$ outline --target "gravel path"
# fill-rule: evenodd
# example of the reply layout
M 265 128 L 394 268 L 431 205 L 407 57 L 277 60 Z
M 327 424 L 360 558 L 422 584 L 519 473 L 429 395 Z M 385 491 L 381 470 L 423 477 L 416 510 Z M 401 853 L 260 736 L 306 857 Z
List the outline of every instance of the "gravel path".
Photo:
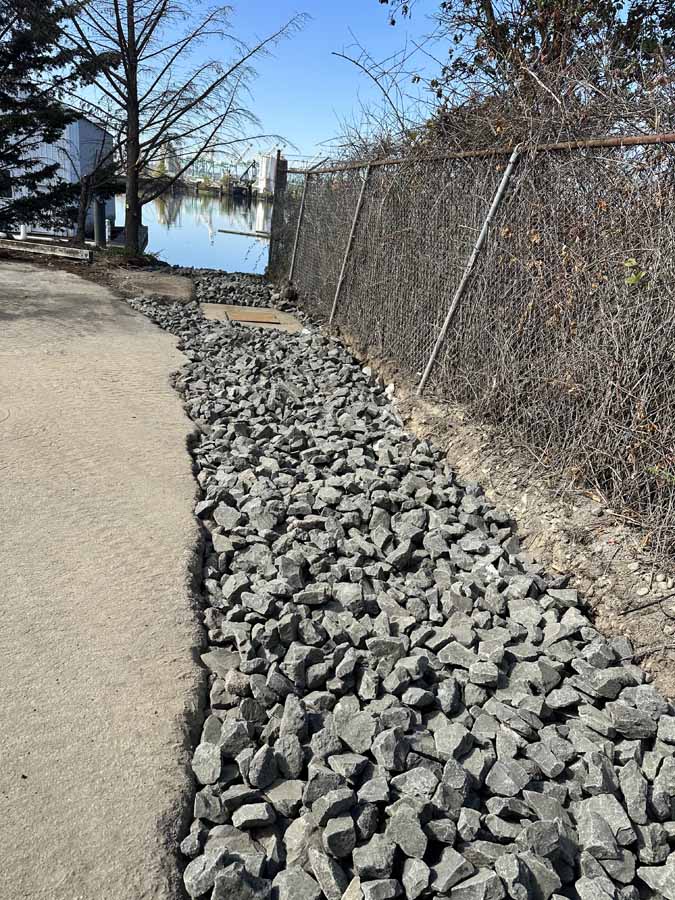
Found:
M 261 276 L 244 273 L 228 273 L 217 270 L 180 267 L 173 267 L 170 271 L 174 274 L 190 277 L 194 285 L 195 299 L 202 303 L 218 303 L 254 307 L 268 307 L 273 305 L 279 298 L 272 285 Z
M 192 429 L 169 382 L 169 373 L 184 362 L 171 339 L 102 288 L 62 271 L 21 263 L 1 263 L 0 268 L 0 688 L 0 897 L 6 900 L 160 900 L 180 896 L 181 878 L 173 848 L 192 789 L 187 756 L 186 721 L 193 719 L 203 683 L 194 648 L 199 642 L 187 581 L 197 536 L 192 510 L 196 492 L 185 438 Z
M 177 336 L 190 361 L 176 383 L 203 435 L 195 455 L 202 498 L 195 509 L 210 533 L 204 576 L 209 651 L 202 658 L 211 672 L 210 711 L 191 764 L 201 786 L 194 803 L 194 823 L 181 848 L 190 860 L 184 879 L 190 896 L 227 900 L 379 900 L 448 897 L 452 900 L 518 900 L 675 898 L 675 719 L 673 708 L 648 682 L 625 638 L 605 639 L 592 625 L 577 593 L 524 561 L 508 515 L 491 507 L 477 485 L 460 483 L 434 447 L 405 433 L 383 387 L 374 384 L 339 344 L 312 333 L 285 335 L 205 321 L 197 306 L 137 306 Z

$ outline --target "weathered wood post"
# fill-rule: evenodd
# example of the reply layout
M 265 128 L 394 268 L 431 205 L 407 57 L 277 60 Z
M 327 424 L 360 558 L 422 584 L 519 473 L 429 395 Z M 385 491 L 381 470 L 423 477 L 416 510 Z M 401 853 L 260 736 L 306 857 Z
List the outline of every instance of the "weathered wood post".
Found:
M 285 191 L 287 186 L 288 172 L 288 162 L 281 157 L 281 150 L 277 150 L 276 165 L 272 203 L 268 265 L 268 269 L 272 278 L 276 281 L 279 274 L 277 266 L 280 236 L 283 220 L 283 209 L 285 201 Z

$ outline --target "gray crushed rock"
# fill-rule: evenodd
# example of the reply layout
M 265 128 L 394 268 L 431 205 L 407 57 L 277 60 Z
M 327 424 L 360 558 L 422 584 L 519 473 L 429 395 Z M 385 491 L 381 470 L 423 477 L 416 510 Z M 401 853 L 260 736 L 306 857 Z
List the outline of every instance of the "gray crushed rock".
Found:
M 648 684 L 627 639 L 605 637 L 596 630 L 576 592 L 524 559 L 510 517 L 491 506 L 478 486 L 461 482 L 449 469 L 440 450 L 406 432 L 383 386 L 374 382 L 339 343 L 310 329 L 293 335 L 204 320 L 197 306 L 133 301 L 132 305 L 177 336 L 189 362 L 174 381 L 201 436 L 192 449 L 201 496 L 196 510 L 208 537 L 204 568 L 204 623 L 210 648 L 202 658 L 210 673 L 210 709 L 192 762 L 197 784 L 192 828 L 183 841 L 186 892 L 193 898 L 260 900 L 380 900 L 448 897 L 452 900 L 675 899 L 675 709 Z M 195 272 L 199 300 L 254 305 L 274 303 L 272 287 L 255 278 Z
M 245 273 L 231 273 L 218 270 L 175 266 L 171 268 L 172 274 L 187 276 L 192 279 L 195 291 L 195 299 L 201 303 L 220 303 L 230 305 L 256 307 L 268 307 L 279 304 L 281 296 L 274 286 L 262 276 Z

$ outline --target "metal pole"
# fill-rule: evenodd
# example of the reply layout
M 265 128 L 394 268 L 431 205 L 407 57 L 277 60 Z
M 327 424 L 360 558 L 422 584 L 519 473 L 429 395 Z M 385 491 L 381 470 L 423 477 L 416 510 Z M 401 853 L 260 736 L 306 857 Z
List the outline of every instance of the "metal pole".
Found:
M 333 303 L 329 319 L 329 325 L 333 322 L 345 276 L 349 257 L 353 243 L 365 193 L 371 170 L 371 165 L 368 163 L 356 206 L 348 239 L 337 284 Z
M 94 203 L 94 242 L 97 247 L 105 247 L 106 243 L 105 218 L 105 201 L 99 198 L 95 198 Z
M 562 152 L 583 149 L 619 148 L 675 143 L 675 132 L 641 135 L 607 136 L 545 144 L 534 144 L 527 149 L 531 152 Z M 507 147 L 441 153 L 408 157 L 380 158 L 369 162 L 373 167 L 401 165 L 418 162 L 429 162 L 453 159 L 470 159 L 509 156 L 513 150 Z M 363 168 L 369 161 L 359 160 L 341 165 L 314 169 L 314 173 L 319 175 L 334 174 Z M 304 174 L 305 169 L 289 168 L 289 174 Z
M 516 147 L 513 151 L 501 180 L 478 238 L 469 258 L 459 285 L 455 293 L 417 389 L 417 396 L 421 395 L 435 363 L 439 352 L 444 341 L 451 321 L 457 309 L 473 270 L 476 261 L 484 243 L 491 223 L 503 197 L 520 154 L 520 148 Z
M 292 283 L 294 274 L 297 250 L 299 241 L 301 227 L 304 214 L 306 196 L 310 174 L 308 171 L 305 176 L 301 201 L 296 230 L 288 279 L 289 283 Z

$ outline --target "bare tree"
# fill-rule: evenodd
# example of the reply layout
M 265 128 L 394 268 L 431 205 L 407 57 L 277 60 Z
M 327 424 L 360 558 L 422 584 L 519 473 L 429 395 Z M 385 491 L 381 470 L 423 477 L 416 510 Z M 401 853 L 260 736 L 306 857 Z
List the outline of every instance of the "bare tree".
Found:
M 205 152 L 228 149 L 254 136 L 250 132 L 260 126 L 248 106 L 254 60 L 303 25 L 304 16 L 294 16 L 273 33 L 248 47 L 228 30 L 232 8 L 218 5 L 206 12 L 193 12 L 178 0 L 91 0 L 72 18 L 71 39 L 81 50 L 100 60 L 103 53 L 109 61 L 96 80 L 97 96 L 82 98 L 86 113 L 115 134 L 126 181 L 125 244 L 128 253 L 138 254 L 142 207 L 168 186 L 166 180 L 160 185 L 142 183 L 142 172 L 160 161 L 171 144 L 181 144 L 181 162 L 168 183 L 178 180 Z M 219 59 L 208 58 L 195 62 L 195 51 L 207 42 L 220 42 Z

